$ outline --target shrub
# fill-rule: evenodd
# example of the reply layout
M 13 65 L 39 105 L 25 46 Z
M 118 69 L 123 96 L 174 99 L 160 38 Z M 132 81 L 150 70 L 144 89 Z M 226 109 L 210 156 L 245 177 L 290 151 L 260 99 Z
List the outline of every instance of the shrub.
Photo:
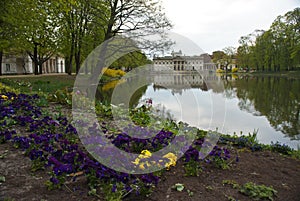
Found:
M 216 72 L 219 73 L 224 73 L 225 71 L 221 69 L 217 69 Z
M 238 72 L 238 68 L 232 68 L 232 73 L 234 73 Z
M 5 85 L 0 82 L 0 93 L 8 93 L 9 92 L 18 94 L 19 92 L 19 90 L 17 90 Z
M 107 76 L 112 77 L 120 77 L 125 75 L 127 73 L 123 72 L 125 71 L 119 70 L 110 69 L 106 67 L 102 69 L 102 73 Z

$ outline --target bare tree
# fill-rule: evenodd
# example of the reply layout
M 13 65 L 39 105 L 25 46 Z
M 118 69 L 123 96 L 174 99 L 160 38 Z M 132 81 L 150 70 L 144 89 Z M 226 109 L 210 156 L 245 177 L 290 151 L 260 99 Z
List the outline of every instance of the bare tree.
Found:
M 141 49 L 146 49 L 149 51 L 165 49 L 169 47 L 172 43 L 167 40 L 167 36 L 166 31 L 170 29 L 172 25 L 166 16 L 159 0 L 106 0 L 102 2 L 108 7 L 107 11 L 103 13 L 97 12 L 97 8 L 95 14 L 102 19 L 100 22 L 106 22 L 104 23 L 98 24 L 103 27 L 104 35 L 104 40 L 107 40 L 117 35 L 128 37 L 136 41 Z

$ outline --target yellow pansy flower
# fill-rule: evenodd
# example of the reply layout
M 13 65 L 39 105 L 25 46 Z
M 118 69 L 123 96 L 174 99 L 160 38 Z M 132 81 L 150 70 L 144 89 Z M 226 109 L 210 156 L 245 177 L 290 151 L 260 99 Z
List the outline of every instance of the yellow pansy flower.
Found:
M 144 150 L 140 153 L 143 155 L 148 157 L 148 158 L 152 156 L 152 153 L 151 152 L 147 150 Z
M 144 164 L 145 163 L 141 163 L 139 166 L 140 169 L 144 170 L 145 169 Z
M 177 157 L 176 155 L 170 152 L 170 153 L 167 154 L 162 157 L 165 158 L 169 159 L 169 162 L 165 164 L 166 169 L 169 170 L 171 166 L 175 166 L 176 165 Z
M 138 159 L 137 157 L 133 163 L 132 161 L 133 164 L 138 165 L 140 161 L 139 157 Z
M 1 98 L 5 100 L 7 100 L 9 98 L 5 95 L 1 95 Z

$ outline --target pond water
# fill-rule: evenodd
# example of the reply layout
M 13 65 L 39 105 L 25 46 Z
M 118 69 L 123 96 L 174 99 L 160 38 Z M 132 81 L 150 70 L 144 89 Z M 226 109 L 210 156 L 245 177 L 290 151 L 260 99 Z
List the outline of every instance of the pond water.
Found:
M 257 132 L 257 137 L 260 142 L 267 144 L 274 142 L 284 143 L 294 148 L 300 147 L 300 79 L 286 77 L 272 76 L 219 76 L 213 73 L 204 74 L 169 74 L 164 73 L 144 76 L 140 76 L 136 78 L 129 77 L 117 85 L 118 90 L 117 95 L 113 95 L 117 82 L 108 83 L 98 88 L 98 98 L 107 103 L 111 101 L 111 96 L 115 97 L 119 102 L 117 103 L 128 102 L 132 108 L 145 103 L 145 100 L 152 99 L 153 105 L 163 110 L 168 113 L 177 121 L 182 121 L 205 130 L 217 130 L 222 133 L 229 134 L 245 134 Z

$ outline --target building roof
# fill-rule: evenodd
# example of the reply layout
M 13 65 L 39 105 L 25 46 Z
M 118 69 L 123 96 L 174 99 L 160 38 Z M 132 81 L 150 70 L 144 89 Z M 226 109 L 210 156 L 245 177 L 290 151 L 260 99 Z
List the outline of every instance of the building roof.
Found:
M 203 59 L 205 58 L 201 55 L 202 56 L 173 56 L 175 57 L 171 56 L 157 57 L 152 58 L 154 59 L 152 60 L 194 60 Z

